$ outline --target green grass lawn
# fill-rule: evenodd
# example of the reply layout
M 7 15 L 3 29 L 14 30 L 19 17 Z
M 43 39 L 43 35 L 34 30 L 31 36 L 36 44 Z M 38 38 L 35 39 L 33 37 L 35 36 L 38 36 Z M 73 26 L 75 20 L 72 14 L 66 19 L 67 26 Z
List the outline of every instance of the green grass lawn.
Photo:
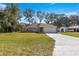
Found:
M 44 34 L 36 33 L 0 33 L 0 55 L 5 56 L 3 55 L 7 56 L 5 55 L 12 56 L 21 56 L 19 55 L 24 56 L 28 55 L 26 56 L 33 55 L 39 55 L 37 56 L 44 55 L 42 56 L 47 55 L 49 55 L 47 56 L 52 55 L 53 50 L 55 42 L 53 39 Z
M 60 32 L 60 34 L 68 35 L 76 37 L 79 37 L 79 32 Z

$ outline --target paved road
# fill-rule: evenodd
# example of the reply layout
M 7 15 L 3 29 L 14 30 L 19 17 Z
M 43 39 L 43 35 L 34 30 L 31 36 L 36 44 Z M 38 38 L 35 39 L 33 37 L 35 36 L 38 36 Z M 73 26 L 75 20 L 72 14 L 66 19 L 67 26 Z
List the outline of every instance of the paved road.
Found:
M 54 33 L 50 34 L 52 33 L 47 33 L 48 36 L 54 39 L 55 39 L 56 43 L 55 41 L 55 46 L 53 55 L 56 56 L 79 56 L 79 38 L 74 37 L 65 35 L 57 34 Z

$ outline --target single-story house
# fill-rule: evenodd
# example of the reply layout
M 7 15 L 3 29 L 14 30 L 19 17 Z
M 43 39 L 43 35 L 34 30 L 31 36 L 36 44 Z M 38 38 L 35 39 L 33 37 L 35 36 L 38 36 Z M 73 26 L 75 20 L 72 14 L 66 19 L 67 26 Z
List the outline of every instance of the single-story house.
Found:
M 58 27 L 50 24 L 32 24 L 27 26 L 26 26 L 24 30 L 26 32 L 35 32 L 46 33 L 50 33 L 63 32 L 79 32 L 79 26 L 77 25 L 68 27 L 64 27 L 56 28 Z
M 30 24 L 32 25 L 28 25 L 25 29 L 26 32 L 35 32 L 48 33 L 53 33 L 57 32 L 57 26 L 56 26 L 49 24 Z
M 79 26 L 77 25 L 75 26 L 65 27 L 61 27 L 59 28 L 59 32 L 79 32 Z

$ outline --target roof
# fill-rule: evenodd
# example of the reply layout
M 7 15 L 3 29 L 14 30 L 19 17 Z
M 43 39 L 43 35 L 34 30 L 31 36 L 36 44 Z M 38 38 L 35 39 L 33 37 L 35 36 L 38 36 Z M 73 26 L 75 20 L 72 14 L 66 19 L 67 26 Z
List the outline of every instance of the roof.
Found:
M 79 28 L 79 25 L 74 25 L 76 26 L 71 26 L 68 28 Z
M 40 24 L 39 28 L 40 27 L 58 27 L 50 24 L 49 24 Z
M 70 27 L 61 27 L 58 29 L 68 29 Z
M 62 28 L 79 28 L 79 25 L 74 25 L 76 26 L 64 27 L 59 27 Z
M 32 27 L 36 28 L 37 26 L 37 24 L 32 24 L 27 26 L 28 27 Z
M 27 26 L 27 28 L 32 27 L 33 28 L 37 28 L 38 26 L 39 25 L 39 27 L 56 27 L 54 28 L 58 27 L 50 24 L 42 24 L 41 22 L 40 26 L 39 24 L 30 24 L 32 25 Z

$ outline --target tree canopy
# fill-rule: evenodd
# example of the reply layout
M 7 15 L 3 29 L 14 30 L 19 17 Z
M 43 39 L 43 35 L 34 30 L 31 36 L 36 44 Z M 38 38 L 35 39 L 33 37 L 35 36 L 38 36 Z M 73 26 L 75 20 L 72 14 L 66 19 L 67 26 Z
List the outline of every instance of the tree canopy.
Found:
M 23 17 L 25 17 L 26 23 L 26 25 L 28 21 L 30 25 L 31 24 L 35 24 L 33 23 L 37 24 L 35 23 L 39 24 L 43 22 L 42 21 L 46 23 L 47 24 L 49 24 L 57 26 L 58 28 L 64 26 L 66 27 L 74 25 L 79 25 L 79 15 L 72 15 L 68 16 L 64 14 L 53 13 L 51 12 L 52 13 L 45 12 L 38 10 L 40 11 L 36 11 L 31 8 L 26 8 L 25 11 L 22 12 L 24 13 L 20 13 L 20 7 L 19 9 L 18 4 L 12 3 L 9 4 L 8 3 L 6 8 L 1 10 L 0 8 L 0 32 L 11 32 L 18 31 L 22 31 L 22 29 L 26 26 L 21 23 L 19 23 L 19 22 L 21 18 L 21 14 L 23 14 Z

